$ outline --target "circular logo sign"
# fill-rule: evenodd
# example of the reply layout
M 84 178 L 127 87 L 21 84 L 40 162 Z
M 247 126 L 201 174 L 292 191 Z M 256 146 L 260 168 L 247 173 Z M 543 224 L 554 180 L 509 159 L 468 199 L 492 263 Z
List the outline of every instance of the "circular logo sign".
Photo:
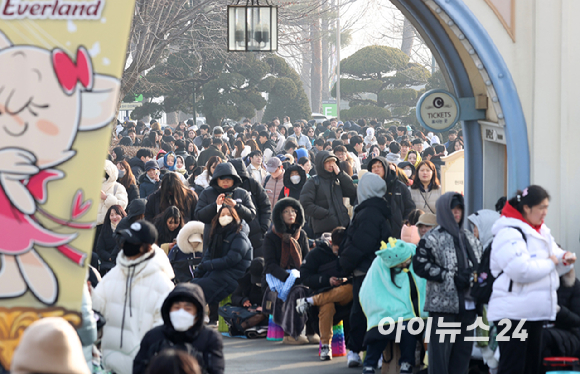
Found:
M 418 120 L 422 126 L 430 130 L 439 132 L 446 131 L 453 127 L 458 122 L 460 115 L 460 108 L 457 99 L 450 93 L 444 90 L 437 89 L 429 91 L 422 95 L 418 102 L 416 112 Z

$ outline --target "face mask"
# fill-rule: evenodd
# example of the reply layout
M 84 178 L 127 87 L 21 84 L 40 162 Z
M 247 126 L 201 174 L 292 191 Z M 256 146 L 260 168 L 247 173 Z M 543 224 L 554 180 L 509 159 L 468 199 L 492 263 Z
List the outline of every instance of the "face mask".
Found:
M 295 176 L 291 176 L 290 179 L 293 184 L 297 184 L 301 181 L 301 177 L 298 175 L 293 175 Z
M 228 225 L 233 221 L 233 217 L 231 216 L 220 216 L 219 218 L 219 222 L 222 227 L 224 227 Z
M 123 245 L 123 251 L 126 257 L 132 257 L 137 255 L 141 253 L 140 250 L 141 244 L 134 244 L 126 242 Z
M 410 170 L 404 170 L 404 174 L 405 173 L 407 177 L 411 177 L 412 173 L 412 171 Z
M 177 310 L 179 311 L 174 311 L 169 313 L 170 320 L 173 327 L 176 331 L 184 332 L 191 328 L 195 324 L 196 316 L 194 316 L 188 312 L 182 309 Z
M 118 174 L 118 178 L 123 178 L 125 174 L 125 170 L 119 170 Z

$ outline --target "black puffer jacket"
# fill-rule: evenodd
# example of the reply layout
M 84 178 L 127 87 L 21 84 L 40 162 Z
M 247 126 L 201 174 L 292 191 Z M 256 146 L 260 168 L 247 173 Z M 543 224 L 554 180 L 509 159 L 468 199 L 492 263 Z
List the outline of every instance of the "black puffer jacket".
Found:
M 574 268 L 570 272 L 560 277 L 560 287 L 557 292 L 560 309 L 556 316 L 555 327 L 551 328 L 545 328 L 543 331 L 543 343 L 544 347 L 543 352 L 544 357 L 551 356 L 563 356 L 580 357 L 580 281 L 576 279 Z
M 367 168 L 369 172 L 372 170 L 372 166 L 377 162 L 381 162 L 385 170 L 385 176 L 384 178 L 387 184 L 387 192 L 384 198 L 388 201 L 391 214 L 390 221 L 392 236 L 398 239 L 400 239 L 401 232 L 404 220 L 408 218 L 409 213 L 414 210 L 416 206 L 406 185 L 398 179 L 396 173 L 389 168 L 389 164 L 386 158 L 382 157 L 376 157 L 368 164 Z
M 343 198 L 348 196 L 353 202 L 356 197 L 356 188 L 351 178 L 341 170 L 338 175 L 324 170 L 324 164 L 327 159 L 336 157 L 332 152 L 322 151 L 317 154 L 316 159 L 317 177 L 310 178 L 304 186 L 300 197 L 300 201 L 304 209 L 307 216 L 311 218 L 312 228 L 315 234 L 332 231 L 335 227 L 342 226 L 347 226 L 350 220 L 347 209 L 344 205 Z
M 256 209 L 248 192 L 241 187 L 242 181 L 231 163 L 220 163 L 216 168 L 210 182 L 210 186 L 203 190 L 199 198 L 194 215 L 197 220 L 205 223 L 204 238 L 209 238 L 211 229 L 211 225 L 212 219 L 216 216 L 218 211 L 216 201 L 218 197 L 221 193 L 225 193 L 232 192 L 232 199 L 236 201 L 235 209 L 241 219 L 247 222 L 251 222 L 256 217 Z M 226 190 L 221 189 L 217 183 L 219 177 L 231 176 L 234 181 L 234 185 L 230 188 Z M 209 242 L 209 240 L 203 240 L 204 252 Z
M 376 256 L 375 253 L 381 247 L 381 241 L 387 242 L 388 238 L 392 236 L 390 225 L 388 221 L 389 215 L 389 210 L 387 202 L 383 198 L 373 197 L 362 202 L 355 208 L 353 219 L 350 225 L 347 229 L 345 242 L 341 247 L 341 251 L 339 254 L 341 267 L 346 274 L 352 273 L 356 270 L 361 273 L 356 275 L 366 274 Z
M 164 349 L 171 348 L 185 351 L 197 358 L 198 362 L 204 373 L 221 374 L 225 371 L 225 363 L 223 353 L 223 344 L 221 335 L 214 329 L 206 327 L 204 322 L 206 301 L 200 287 L 190 283 L 179 283 L 165 300 L 161 309 L 164 324 L 150 330 L 142 339 L 140 349 L 133 362 L 133 374 L 144 374 L 151 360 Z M 169 316 L 169 312 L 174 301 L 180 301 L 185 299 L 192 302 L 197 307 L 197 313 L 194 325 L 188 330 L 184 332 L 179 332 L 174 329 Z
M 137 157 L 132 157 L 128 162 L 128 163 L 131 168 L 131 170 L 136 179 L 138 180 L 141 175 L 145 173 L 145 164 L 141 159 Z
M 234 159 L 229 161 L 235 168 L 242 180 L 242 184 L 240 187 L 249 192 L 253 203 L 256 209 L 256 215 L 253 220 L 249 223 L 250 231 L 249 238 L 252 244 L 253 250 L 253 257 L 263 257 L 261 249 L 265 233 L 268 231 L 271 223 L 271 205 L 267 195 L 263 187 L 254 179 L 249 176 L 245 166 L 241 159 Z
M 339 264 L 338 256 L 334 254 L 330 245 L 325 239 L 316 240 L 316 247 L 309 252 L 304 261 L 300 269 L 300 275 L 301 283 L 317 293 L 322 292 L 333 287 L 330 284 L 330 278 L 335 277 L 340 278 L 344 276 Z
M 96 252 L 98 255 L 101 262 L 101 274 L 104 274 L 114 267 L 116 263 L 117 247 L 117 243 L 114 237 L 114 232 L 111 226 L 110 221 L 107 216 L 98 237 L 96 248 Z
M 275 204 L 272 215 L 272 219 L 275 230 L 280 233 L 287 233 L 287 227 L 283 220 L 282 213 L 285 208 L 292 207 L 297 211 L 295 229 L 301 231 L 298 240 L 301 250 L 302 259 L 305 259 L 309 251 L 308 240 L 306 233 L 301 229 L 304 223 L 304 213 L 301 205 L 297 200 L 290 198 L 285 198 L 280 200 Z M 289 275 L 280 265 L 281 259 L 282 239 L 270 229 L 264 238 L 263 249 L 265 264 L 264 274 L 268 273 L 285 282 Z M 262 286 L 263 288 L 268 285 L 263 281 Z
M 280 192 L 279 199 L 286 197 L 291 197 L 297 200 L 300 200 L 300 197 L 303 187 L 307 180 L 306 172 L 304 170 L 300 165 L 290 165 L 285 171 L 283 179 L 284 186 Z M 298 171 L 301 178 L 299 184 L 293 184 L 290 179 L 292 171 Z M 286 195 L 286 190 L 288 190 L 288 195 Z

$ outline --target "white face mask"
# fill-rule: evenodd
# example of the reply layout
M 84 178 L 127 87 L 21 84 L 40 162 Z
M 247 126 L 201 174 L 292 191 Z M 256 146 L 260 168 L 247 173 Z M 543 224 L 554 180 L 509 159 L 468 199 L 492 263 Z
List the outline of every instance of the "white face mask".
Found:
M 295 176 L 291 176 L 290 179 L 293 184 L 297 184 L 300 183 L 301 179 L 302 178 L 298 175 L 293 175 Z
M 184 332 L 191 328 L 195 323 L 196 316 L 193 315 L 183 309 L 178 309 L 180 310 L 174 311 L 169 313 L 170 320 L 173 327 L 176 331 Z
M 412 171 L 407 169 L 405 169 L 404 172 L 405 173 L 407 177 L 411 177 L 412 173 Z
M 222 227 L 224 227 L 228 225 L 233 221 L 233 217 L 231 216 L 220 216 L 219 218 L 219 222 Z

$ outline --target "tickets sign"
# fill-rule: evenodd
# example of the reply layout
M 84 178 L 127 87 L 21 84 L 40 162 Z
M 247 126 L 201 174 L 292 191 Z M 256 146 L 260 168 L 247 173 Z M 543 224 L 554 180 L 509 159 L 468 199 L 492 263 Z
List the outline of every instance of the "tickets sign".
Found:
M 443 132 L 452 128 L 460 120 L 460 106 L 458 101 L 453 94 L 445 90 L 438 89 L 431 90 L 422 95 L 417 104 L 416 116 L 418 120 L 423 127 L 431 131 L 438 132 Z
M 24 329 L 35 320 L 44 316 L 61 316 L 75 324 L 79 324 L 83 285 L 90 259 L 99 203 L 104 164 L 111 133 L 109 124 L 115 117 L 129 31 L 136 0 L 65 1 L 61 0 L 27 1 L 21 0 L 0 0 L 0 238 L 0 365 L 8 369 L 12 354 Z

